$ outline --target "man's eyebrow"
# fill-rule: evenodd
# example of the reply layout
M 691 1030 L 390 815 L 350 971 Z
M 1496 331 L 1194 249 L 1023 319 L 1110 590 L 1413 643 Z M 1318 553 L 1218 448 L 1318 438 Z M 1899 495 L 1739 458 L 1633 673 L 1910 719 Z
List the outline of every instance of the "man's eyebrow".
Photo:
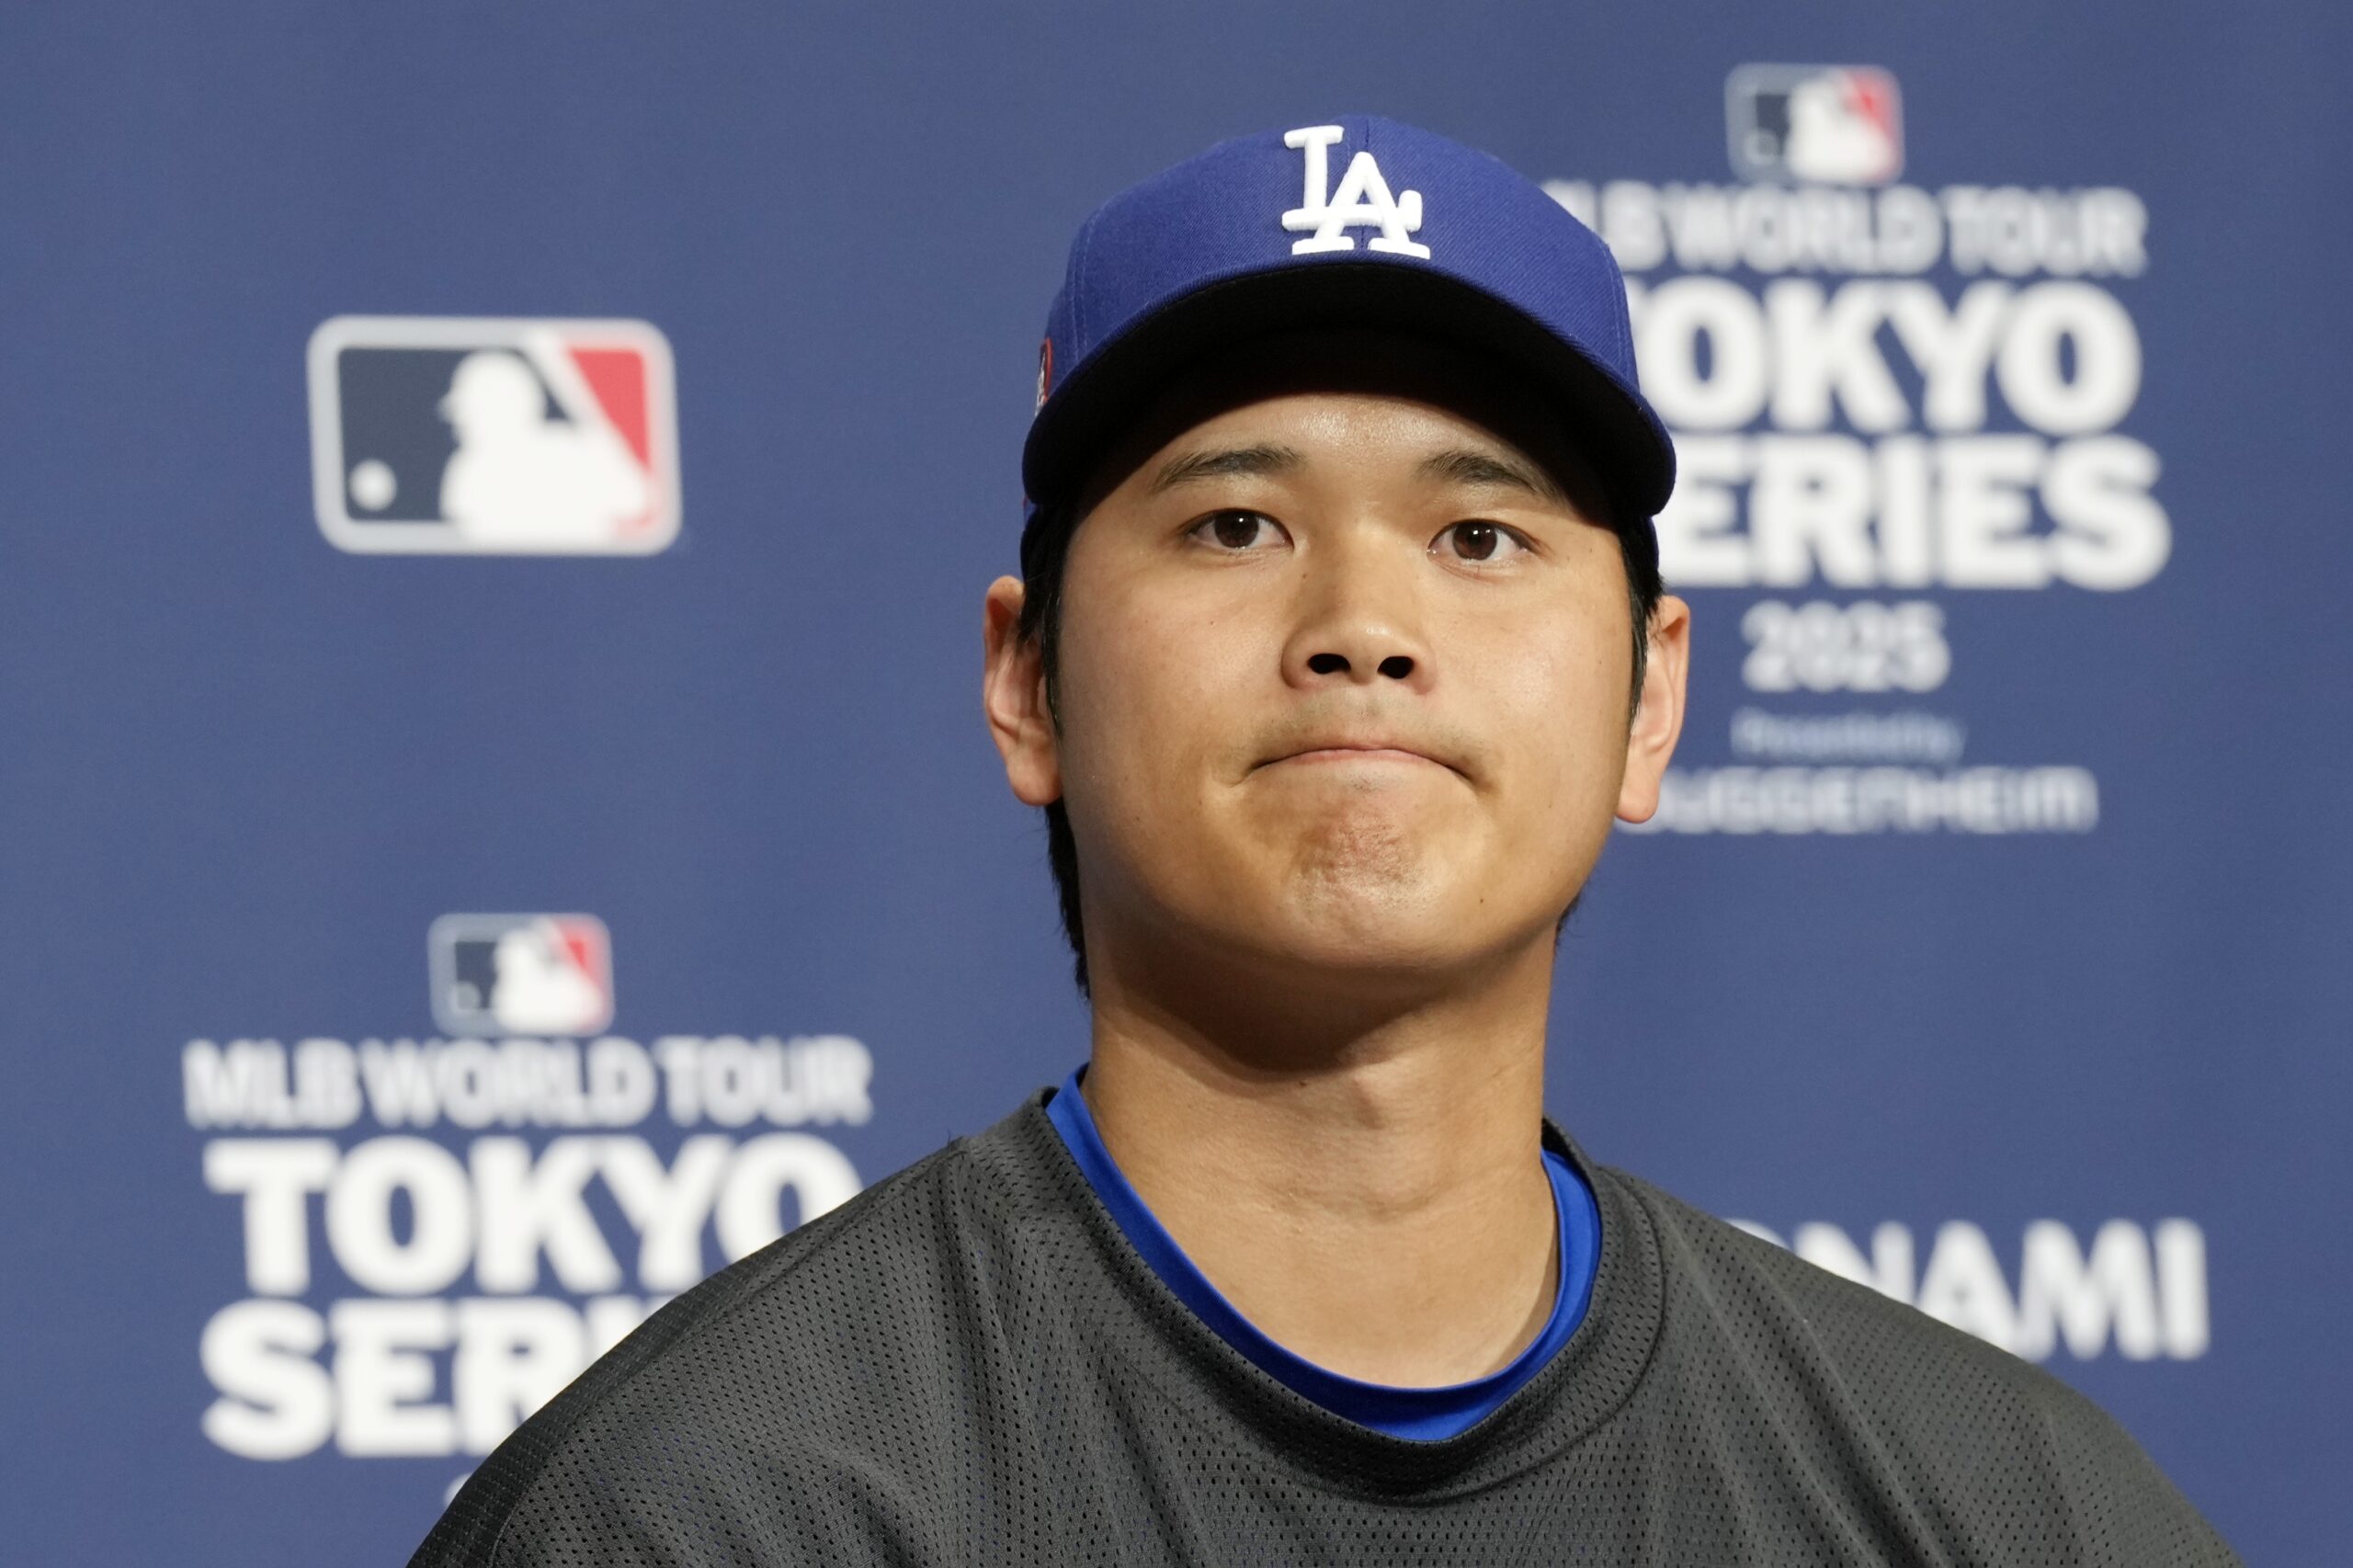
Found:
M 1492 453 L 1470 449 L 1449 449 L 1430 455 L 1418 466 L 1422 477 L 1462 484 L 1517 488 L 1553 503 L 1569 500 L 1562 486 L 1544 470 Z
M 1247 447 L 1209 449 L 1180 454 L 1165 463 L 1154 477 L 1146 494 L 1155 495 L 1181 484 L 1203 479 L 1235 476 L 1261 476 L 1296 470 L 1304 460 L 1296 449 L 1279 445 L 1263 443 Z

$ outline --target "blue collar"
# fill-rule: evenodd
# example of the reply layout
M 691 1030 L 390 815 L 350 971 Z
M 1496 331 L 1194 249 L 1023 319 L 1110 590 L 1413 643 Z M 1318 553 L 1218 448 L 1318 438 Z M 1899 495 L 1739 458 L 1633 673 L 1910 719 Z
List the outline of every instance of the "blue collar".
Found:
M 1089 1184 L 1131 1243 L 1165 1285 L 1215 1333 L 1261 1370 L 1308 1400 L 1360 1425 L 1403 1438 L 1432 1440 L 1454 1437 L 1475 1426 L 1537 1374 L 1572 1337 L 1587 1309 L 1599 1257 L 1600 1219 L 1593 1194 L 1580 1173 L 1548 1148 L 1543 1155 L 1560 1224 L 1560 1274 L 1551 1315 L 1540 1335 L 1506 1367 L 1472 1382 L 1432 1388 L 1396 1387 L 1356 1381 L 1316 1366 L 1274 1342 L 1242 1316 L 1188 1259 L 1135 1192 L 1105 1148 L 1079 1088 L 1084 1067 L 1074 1071 L 1047 1103 L 1046 1112 Z

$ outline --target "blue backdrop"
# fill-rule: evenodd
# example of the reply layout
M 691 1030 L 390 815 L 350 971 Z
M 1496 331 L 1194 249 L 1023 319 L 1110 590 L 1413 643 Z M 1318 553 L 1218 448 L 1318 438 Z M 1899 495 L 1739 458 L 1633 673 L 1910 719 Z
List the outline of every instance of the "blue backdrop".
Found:
M 1661 532 L 1698 620 L 1692 719 L 1661 823 L 1612 846 L 1562 951 L 1550 1102 L 1596 1153 L 2042 1362 L 2112 1410 L 2251 1562 L 2331 1562 L 2353 1523 L 2347 1297 L 2347 884 L 2344 462 L 2348 27 L 2329 8 L 1736 6 L 635 6 L 18 7 L 0 26 L 0 1426 L 6 1537 L 28 1563 L 399 1562 L 483 1449 L 661 1296 L 1063 1075 L 1086 1046 L 1034 817 L 1009 798 L 977 710 L 981 589 L 1013 562 L 1037 340 L 1071 231 L 1103 196 L 1225 135 L 1374 109 L 1491 148 L 1604 229 L 1631 280 L 1645 378 L 1682 445 L 1687 482 Z

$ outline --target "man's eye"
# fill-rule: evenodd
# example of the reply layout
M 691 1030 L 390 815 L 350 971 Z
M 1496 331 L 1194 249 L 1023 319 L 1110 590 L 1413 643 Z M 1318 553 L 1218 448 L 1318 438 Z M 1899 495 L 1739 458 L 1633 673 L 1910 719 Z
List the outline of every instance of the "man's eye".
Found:
M 1270 544 L 1282 536 L 1281 525 L 1263 514 L 1241 509 L 1224 509 L 1211 514 L 1192 525 L 1192 536 L 1228 551 L 1245 551 Z
M 1494 522 L 1468 520 L 1449 526 L 1433 543 L 1433 550 L 1440 550 L 1460 560 L 1474 562 L 1500 561 L 1526 551 L 1527 546 L 1515 533 Z

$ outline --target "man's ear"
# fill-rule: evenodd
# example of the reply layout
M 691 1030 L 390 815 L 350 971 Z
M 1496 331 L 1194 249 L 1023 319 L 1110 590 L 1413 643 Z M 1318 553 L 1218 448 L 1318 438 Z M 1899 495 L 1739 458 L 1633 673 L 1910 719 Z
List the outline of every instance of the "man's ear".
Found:
M 1661 597 L 1650 623 L 1648 655 L 1636 710 L 1629 731 L 1627 757 L 1616 814 L 1629 823 L 1648 822 L 1657 808 L 1662 781 L 1679 735 L 1685 715 L 1689 647 L 1690 615 L 1686 602 L 1672 595 Z
M 984 670 L 983 698 L 985 716 L 1005 765 L 1013 793 L 1027 805 L 1043 807 L 1059 799 L 1062 791 L 1057 744 L 1046 696 L 1042 651 L 1037 640 L 1018 633 L 1026 590 L 1020 579 L 1003 575 L 990 585 L 984 602 Z

